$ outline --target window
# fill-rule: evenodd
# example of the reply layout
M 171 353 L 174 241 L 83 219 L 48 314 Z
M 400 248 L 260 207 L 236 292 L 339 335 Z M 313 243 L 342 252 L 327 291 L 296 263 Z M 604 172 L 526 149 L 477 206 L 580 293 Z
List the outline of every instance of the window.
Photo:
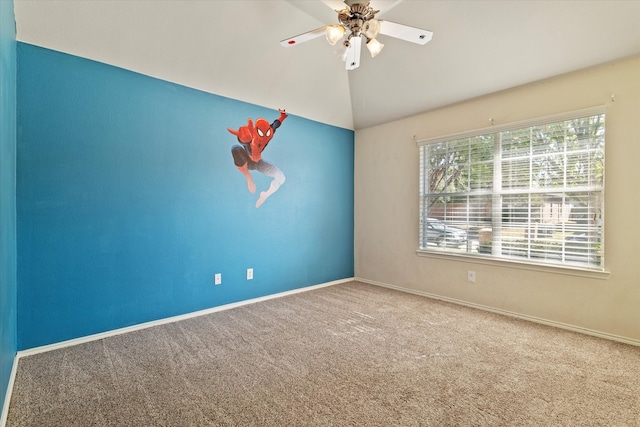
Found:
M 461 254 L 543 264 L 558 264 L 600 270 L 604 267 L 603 244 L 605 113 L 602 107 L 554 117 L 491 128 L 454 136 L 420 141 L 420 251 Z

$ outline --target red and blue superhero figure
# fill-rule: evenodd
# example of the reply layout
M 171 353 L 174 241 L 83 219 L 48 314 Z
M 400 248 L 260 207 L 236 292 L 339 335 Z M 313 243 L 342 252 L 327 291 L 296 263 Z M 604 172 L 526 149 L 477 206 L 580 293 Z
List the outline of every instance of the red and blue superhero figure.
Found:
M 280 116 L 270 124 L 266 119 L 262 118 L 257 119 L 254 125 L 250 117 L 246 126 L 242 126 L 237 130 L 228 128 L 229 132 L 236 136 L 240 145 L 233 146 L 231 151 L 233 156 L 235 165 L 246 178 L 249 191 L 255 194 L 256 188 L 253 179 L 249 171 L 256 170 L 272 178 L 273 179 L 268 190 L 260 193 L 260 196 L 256 203 L 256 208 L 260 207 L 268 197 L 278 190 L 285 180 L 285 176 L 280 169 L 262 159 L 262 153 L 274 135 L 276 130 L 288 116 L 284 110 L 279 110 Z

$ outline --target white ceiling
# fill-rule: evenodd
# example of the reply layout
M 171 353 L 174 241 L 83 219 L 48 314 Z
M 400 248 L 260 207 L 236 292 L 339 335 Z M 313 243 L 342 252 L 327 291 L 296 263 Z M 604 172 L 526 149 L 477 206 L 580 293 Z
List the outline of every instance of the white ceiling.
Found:
M 640 0 L 601 0 L 595 1 L 561 0 L 371 1 L 372 6 L 381 10 L 379 18 L 426 29 L 435 33 L 432 41 L 422 46 L 383 36 L 378 37 L 386 46 L 377 58 L 370 58 L 367 50 L 363 49 L 360 69 L 346 71 L 337 49 L 320 38 L 289 48 L 279 46 L 279 40 L 337 21 L 337 14 L 320 1 L 132 0 L 14 0 L 18 40 L 102 62 L 212 93 L 276 109 L 283 108 L 292 114 L 349 129 L 361 129 L 552 76 L 640 54 Z

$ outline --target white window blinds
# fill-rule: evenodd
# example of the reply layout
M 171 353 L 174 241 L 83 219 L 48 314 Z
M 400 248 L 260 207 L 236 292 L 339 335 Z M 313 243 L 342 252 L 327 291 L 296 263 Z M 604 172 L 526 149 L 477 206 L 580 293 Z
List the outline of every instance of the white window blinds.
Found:
M 596 269 L 604 269 L 603 244 L 605 115 L 602 107 L 534 121 L 487 129 L 456 136 L 420 141 L 420 250 L 470 254 L 548 264 L 561 264 Z

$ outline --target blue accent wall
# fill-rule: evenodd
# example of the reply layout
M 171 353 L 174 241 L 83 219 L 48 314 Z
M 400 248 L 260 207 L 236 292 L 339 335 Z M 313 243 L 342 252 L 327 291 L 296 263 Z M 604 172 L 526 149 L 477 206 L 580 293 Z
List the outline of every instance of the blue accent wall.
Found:
M 0 0 L 0 413 L 4 404 L 16 350 L 17 319 L 16 308 L 17 279 L 16 252 L 16 39 L 16 30 L 12 0 Z
M 354 131 L 318 123 L 289 114 L 263 153 L 263 158 L 279 167 L 286 176 L 286 183 L 259 208 L 254 206 L 260 192 L 267 189 L 271 179 L 254 171 L 256 194 L 248 192 L 246 180 L 234 164 L 230 149 L 238 140 L 226 130 L 246 125 L 248 119 L 266 118 L 270 124 L 287 105 L 265 108 L 183 87 L 104 64 L 18 42 L 17 231 L 18 255 L 18 349 L 26 349 L 198 310 L 349 277 L 353 277 L 353 205 Z M 222 273 L 222 286 L 213 286 L 214 273 Z M 246 268 L 254 268 L 254 280 L 246 281 Z

